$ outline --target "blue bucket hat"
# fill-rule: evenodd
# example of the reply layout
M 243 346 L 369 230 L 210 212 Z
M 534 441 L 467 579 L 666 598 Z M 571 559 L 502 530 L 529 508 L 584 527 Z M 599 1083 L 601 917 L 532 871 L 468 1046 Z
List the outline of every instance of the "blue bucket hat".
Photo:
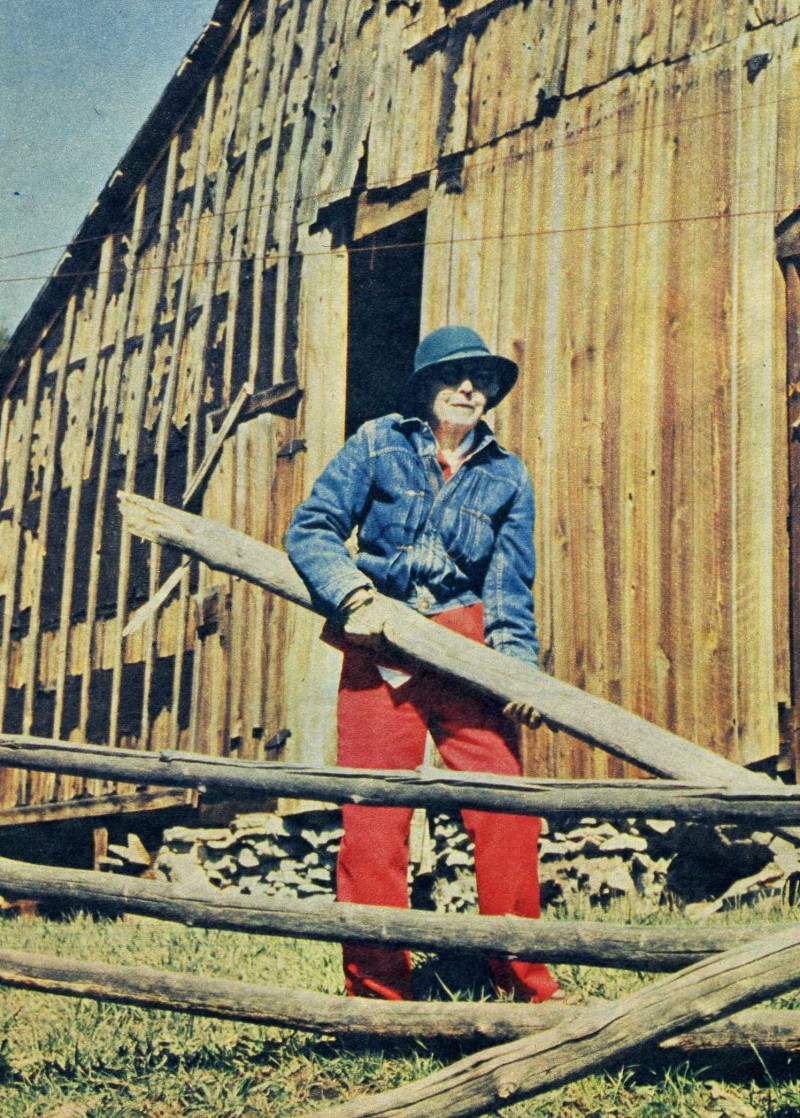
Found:
M 487 410 L 497 405 L 508 393 L 516 382 L 519 370 L 517 364 L 511 359 L 493 354 L 477 332 L 466 326 L 442 326 L 427 334 L 420 342 L 415 352 L 414 369 L 408 381 L 409 394 L 416 397 L 425 383 L 435 374 L 440 366 L 453 362 L 469 366 L 474 363 L 474 369 L 494 373 L 497 379 L 498 389 L 487 401 Z

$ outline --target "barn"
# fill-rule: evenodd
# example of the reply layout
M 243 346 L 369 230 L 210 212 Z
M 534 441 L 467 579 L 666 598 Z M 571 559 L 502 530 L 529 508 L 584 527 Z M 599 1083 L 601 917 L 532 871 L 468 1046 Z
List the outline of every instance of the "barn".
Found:
M 800 209 L 800 1 L 792 0 L 309 0 L 222 0 L 0 357 L 0 731 L 135 749 L 323 763 L 332 761 L 338 654 L 318 641 L 319 620 L 249 585 L 125 532 L 115 494 L 132 491 L 187 508 L 279 545 L 292 510 L 344 437 L 366 418 L 394 408 L 420 333 L 444 323 L 467 323 L 522 366 L 521 386 L 494 417 L 500 439 L 527 461 L 537 493 L 537 609 L 546 671 L 742 763 L 794 777 L 800 751 Z M 6 769 L 0 772 L 0 827 L 193 808 L 186 795 Z M 625 776 L 624 764 L 544 727 L 525 739 L 526 771 L 548 776 Z

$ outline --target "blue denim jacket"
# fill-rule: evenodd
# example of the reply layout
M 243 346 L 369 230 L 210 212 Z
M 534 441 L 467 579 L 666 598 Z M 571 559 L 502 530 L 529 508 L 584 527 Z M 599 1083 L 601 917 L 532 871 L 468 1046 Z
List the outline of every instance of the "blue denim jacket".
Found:
M 427 615 L 483 601 L 485 640 L 488 646 L 538 665 L 538 644 L 532 593 L 536 565 L 533 541 L 534 499 L 530 478 L 521 460 L 500 446 L 489 427 L 481 420 L 473 449 L 452 478 L 445 483 L 437 457 L 437 445 L 430 426 L 421 419 L 393 414 L 365 423 L 343 446 L 317 480 L 307 500 L 297 508 L 285 539 L 287 552 L 321 610 L 331 616 L 350 591 L 367 584 Z M 358 525 L 358 551 L 354 558 L 344 543 Z

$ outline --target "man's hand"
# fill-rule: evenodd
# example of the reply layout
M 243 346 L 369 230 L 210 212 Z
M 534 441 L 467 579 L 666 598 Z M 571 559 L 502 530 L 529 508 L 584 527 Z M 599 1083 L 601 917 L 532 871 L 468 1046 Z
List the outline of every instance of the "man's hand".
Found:
M 340 622 L 344 633 L 352 643 L 378 652 L 384 646 L 383 631 L 392 611 L 390 601 L 371 588 L 363 587 L 354 591 L 344 600 L 339 609 Z
M 531 703 L 524 701 L 511 701 L 503 709 L 503 714 L 507 717 L 515 721 L 525 725 L 532 729 L 535 729 L 540 726 L 543 720 L 542 714 Z

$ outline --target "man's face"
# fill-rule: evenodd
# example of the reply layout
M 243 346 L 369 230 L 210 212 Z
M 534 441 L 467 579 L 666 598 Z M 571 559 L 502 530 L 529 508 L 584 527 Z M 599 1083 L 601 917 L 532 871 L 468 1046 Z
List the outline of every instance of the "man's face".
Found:
M 493 373 L 485 372 L 473 366 L 455 364 L 444 366 L 431 379 L 431 399 L 430 410 L 434 427 L 444 425 L 463 428 L 466 434 L 476 426 L 486 409 L 487 401 L 497 390 L 497 380 Z

